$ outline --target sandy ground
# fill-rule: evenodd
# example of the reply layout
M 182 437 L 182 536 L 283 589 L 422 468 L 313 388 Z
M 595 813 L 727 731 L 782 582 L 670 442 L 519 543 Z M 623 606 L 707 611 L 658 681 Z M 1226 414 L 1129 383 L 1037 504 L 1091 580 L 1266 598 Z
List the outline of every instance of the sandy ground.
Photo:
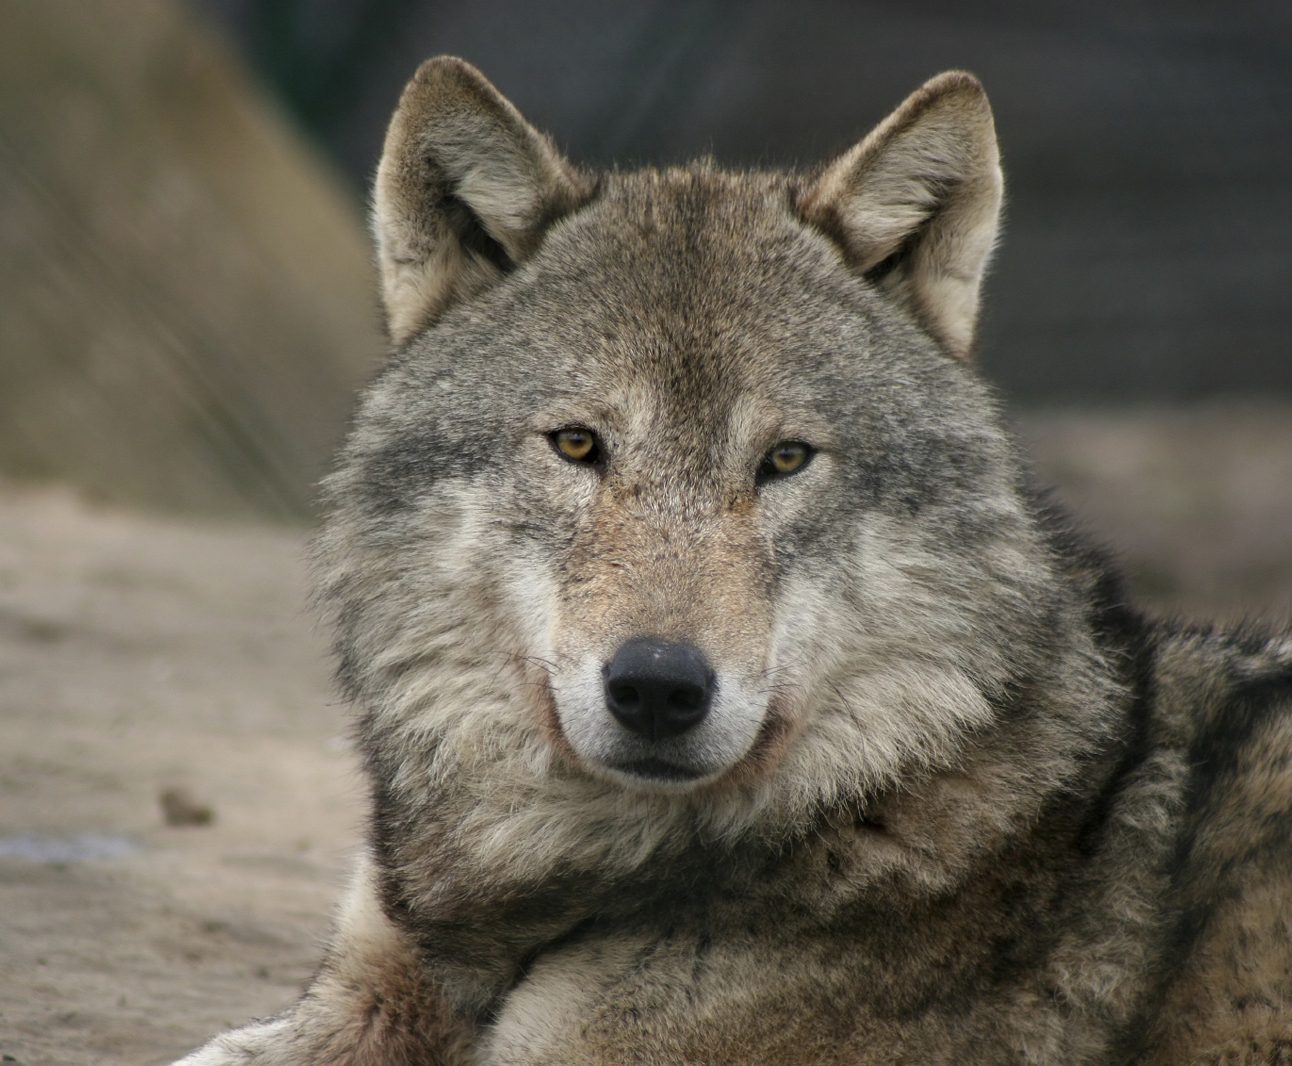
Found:
M 345 712 L 332 698 L 325 650 L 306 607 L 300 530 L 241 525 L 224 527 L 102 509 L 65 490 L 0 486 L 0 1054 L 25 1065 L 163 1063 L 219 1029 L 289 1003 L 310 971 L 363 816 L 362 790 L 345 736 Z M 1137 415 L 1036 415 L 1022 423 L 1044 473 L 1055 478 L 1095 534 L 1120 546 L 1140 595 L 1159 608 L 1232 617 L 1245 612 L 1292 618 L 1292 410 L 1270 406 Z M 176 787 L 214 814 L 210 825 L 167 826 L 160 797 Z
M 25 1064 L 165 1063 L 220 1028 L 288 1003 L 311 968 L 361 815 L 360 788 L 345 738 L 342 710 L 333 704 L 323 644 L 305 608 L 299 531 L 241 527 L 220 529 L 93 508 L 66 491 L 0 493 L 0 968 L 0 1053 Z M 158 797 L 178 786 L 215 812 L 210 826 L 166 827 Z

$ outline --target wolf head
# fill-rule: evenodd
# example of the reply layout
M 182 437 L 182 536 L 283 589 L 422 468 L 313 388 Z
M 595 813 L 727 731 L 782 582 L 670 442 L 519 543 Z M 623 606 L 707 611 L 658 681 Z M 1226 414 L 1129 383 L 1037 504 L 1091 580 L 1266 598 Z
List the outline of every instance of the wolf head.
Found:
M 390 128 L 376 183 L 373 216 L 385 309 L 396 354 L 368 392 L 328 493 L 332 513 L 322 539 L 324 594 L 337 617 L 343 680 L 366 711 L 370 761 L 383 788 L 402 795 L 463 786 L 518 811 L 564 796 L 565 808 L 683 809 L 735 825 L 791 824 L 957 764 L 973 736 L 991 728 L 1012 694 L 1052 666 L 1044 638 L 1059 607 L 1050 555 L 1018 490 L 1018 469 L 987 392 L 968 364 L 984 269 L 995 238 L 1002 186 L 990 108 L 976 79 L 954 72 L 930 80 L 853 149 L 817 173 L 726 173 L 706 164 L 665 171 L 589 175 L 566 162 L 477 71 L 457 59 L 428 61 L 406 89 Z

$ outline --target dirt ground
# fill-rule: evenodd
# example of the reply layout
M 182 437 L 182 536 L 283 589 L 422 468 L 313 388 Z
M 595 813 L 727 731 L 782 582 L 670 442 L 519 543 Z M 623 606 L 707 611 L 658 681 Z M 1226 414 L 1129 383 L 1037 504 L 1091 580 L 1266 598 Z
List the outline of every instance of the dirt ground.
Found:
M 311 968 L 361 815 L 361 790 L 331 691 L 323 644 L 305 608 L 300 531 L 244 526 L 222 528 L 98 509 L 63 491 L 8 491 L 0 496 L 0 958 L 0 1053 L 27 1065 L 167 1062 L 220 1028 L 288 1003 Z M 214 813 L 210 826 L 167 827 L 159 796 L 178 787 Z
M 27 1065 L 165 1063 L 219 1029 L 289 1003 L 310 971 L 363 816 L 362 787 L 346 737 L 345 713 L 332 695 L 324 643 L 306 606 L 301 530 L 248 525 L 224 526 L 101 508 L 67 490 L 0 487 L 0 1057 Z M 1031 415 L 1021 425 L 1043 475 L 1055 480 L 1095 535 L 1120 547 L 1138 594 L 1157 609 L 1231 617 L 1246 614 L 1292 619 L 1292 410 L 1274 405 L 1164 413 Z M 161 796 L 174 788 L 188 791 L 171 812 L 203 824 L 167 825 Z

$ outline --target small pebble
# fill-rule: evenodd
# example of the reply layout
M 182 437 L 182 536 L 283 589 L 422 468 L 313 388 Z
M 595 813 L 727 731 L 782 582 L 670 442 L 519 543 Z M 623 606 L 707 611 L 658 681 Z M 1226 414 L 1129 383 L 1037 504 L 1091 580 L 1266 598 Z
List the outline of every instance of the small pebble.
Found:
M 159 794 L 159 800 L 166 825 L 175 827 L 208 826 L 214 821 L 214 810 L 208 805 L 200 802 L 185 788 L 168 788 Z

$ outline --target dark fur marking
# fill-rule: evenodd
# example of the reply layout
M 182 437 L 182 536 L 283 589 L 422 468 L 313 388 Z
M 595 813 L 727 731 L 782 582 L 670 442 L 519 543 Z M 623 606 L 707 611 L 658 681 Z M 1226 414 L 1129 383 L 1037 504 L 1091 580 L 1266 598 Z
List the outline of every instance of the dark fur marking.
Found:
M 699 936 L 696 942 L 691 972 L 691 981 L 698 984 L 706 968 L 706 959 L 712 949 L 712 941 L 709 934 L 705 933 Z
M 1233 773 L 1252 736 L 1278 714 L 1289 715 L 1292 702 L 1292 670 L 1284 669 L 1263 676 L 1232 679 L 1232 694 L 1223 711 L 1213 715 L 1206 730 L 1198 730 L 1188 754 L 1192 771 L 1187 792 L 1188 806 L 1186 821 L 1191 830 L 1181 845 L 1191 850 L 1201 807 L 1212 797 L 1225 778 Z
M 1150 727 L 1157 696 L 1153 673 L 1157 654 L 1143 621 L 1138 615 L 1118 605 L 1107 605 L 1096 620 L 1097 633 L 1105 647 L 1116 649 L 1129 683 L 1130 698 L 1120 757 L 1090 806 L 1078 836 L 1077 846 L 1083 855 L 1092 856 L 1098 851 L 1112 812 L 1132 775 L 1141 768 L 1153 749 Z
M 596 924 L 596 918 L 589 916 L 575 923 L 567 930 L 524 953 L 520 959 L 510 982 L 491 1005 L 488 1017 L 490 1023 L 494 1022 L 505 1003 L 507 997 L 528 978 L 538 960 L 543 956 L 575 942 L 585 933 Z
M 465 421 L 470 412 L 464 412 L 464 425 L 454 434 L 429 432 L 414 436 L 402 436 L 364 458 L 361 488 L 367 513 L 375 517 L 386 517 L 412 508 L 436 482 L 449 478 L 476 476 L 500 464 L 505 444 L 492 435 L 474 431 Z

